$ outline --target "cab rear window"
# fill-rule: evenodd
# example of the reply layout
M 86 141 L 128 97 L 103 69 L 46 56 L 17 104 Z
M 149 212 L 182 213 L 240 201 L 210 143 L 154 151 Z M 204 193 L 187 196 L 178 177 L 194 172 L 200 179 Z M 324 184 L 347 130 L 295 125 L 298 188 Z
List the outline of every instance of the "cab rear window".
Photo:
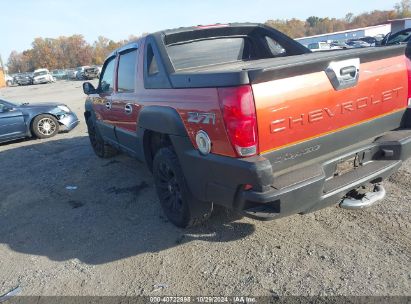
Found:
M 180 70 L 190 68 L 237 61 L 247 59 L 251 59 L 252 56 L 248 39 L 241 37 L 236 37 L 234 38 L 226 38 L 210 39 L 173 44 L 167 46 L 167 51 L 175 69 Z

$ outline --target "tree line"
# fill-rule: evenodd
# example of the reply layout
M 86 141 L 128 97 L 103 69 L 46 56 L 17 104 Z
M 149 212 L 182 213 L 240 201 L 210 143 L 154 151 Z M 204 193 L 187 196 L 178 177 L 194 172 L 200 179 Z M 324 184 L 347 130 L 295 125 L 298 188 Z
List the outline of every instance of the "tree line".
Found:
M 293 38 L 297 38 L 328 33 L 353 29 L 382 24 L 387 23 L 388 20 L 411 17 L 411 0 L 403 0 L 394 6 L 394 9 L 386 11 L 376 10 L 358 15 L 356 15 L 349 13 L 343 18 L 321 18 L 316 16 L 312 16 L 303 21 L 298 19 L 282 20 L 279 19 L 266 21 L 266 25 L 273 27 Z
M 131 36 L 127 39 L 116 42 L 100 35 L 94 43 L 90 44 L 86 41 L 82 35 L 77 34 L 68 37 L 64 36 L 56 38 L 35 38 L 31 48 L 22 52 L 12 51 L 9 57 L 7 64 L 10 73 L 33 71 L 38 68 L 58 69 L 67 68 L 73 68 L 86 65 L 101 65 L 108 54 L 114 50 L 127 43 L 138 39 L 138 36 Z
M 85 65 L 101 65 L 108 54 L 119 47 L 131 41 L 138 39 L 138 36 L 129 36 L 127 40 L 114 41 L 100 35 L 95 42 L 91 44 L 86 41 L 82 35 L 73 35 L 68 37 L 63 36 L 56 38 L 35 38 L 31 48 L 22 52 L 12 51 L 9 57 L 7 64 L 10 73 L 23 72 L 32 71 L 37 68 L 59 69 L 64 68 L 72 68 Z M 297 38 L 314 35 L 346 30 L 375 25 L 383 24 L 392 19 L 411 17 L 411 0 L 403 0 L 394 6 L 394 9 L 386 11 L 376 10 L 358 15 L 349 13 L 343 18 L 322 18 L 315 16 L 311 16 L 304 21 L 297 19 L 281 20 L 279 19 L 266 21 L 265 24 L 278 30 L 293 38 Z

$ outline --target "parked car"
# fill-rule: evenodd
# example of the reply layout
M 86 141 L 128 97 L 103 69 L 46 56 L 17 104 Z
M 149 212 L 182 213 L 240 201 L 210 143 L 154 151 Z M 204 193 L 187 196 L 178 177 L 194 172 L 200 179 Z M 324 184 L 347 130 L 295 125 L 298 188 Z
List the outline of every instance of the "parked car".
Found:
M 14 76 L 13 81 L 16 84 L 21 86 L 24 85 L 29 85 L 33 84 L 33 79 L 30 75 L 29 73 L 19 73 Z
M 345 49 L 352 48 L 344 42 L 340 41 L 334 41 L 330 43 L 331 48 L 336 49 Z
M 313 52 L 321 51 L 326 50 L 330 50 L 331 48 L 330 44 L 326 42 L 314 42 L 316 43 L 311 43 L 308 45 L 308 49 L 309 49 Z
M 315 42 L 317 43 L 312 43 L 308 45 L 308 49 L 309 49 L 313 52 L 321 51 L 332 50 L 342 49 L 342 48 L 334 43 L 322 42 Z
M 374 37 L 376 40 L 376 41 L 375 45 L 377 46 L 381 46 L 382 44 L 382 42 L 385 36 L 384 34 L 379 34 Z
M 411 36 L 411 28 L 407 28 L 407 29 L 402 30 L 393 34 L 392 33 L 388 33 L 382 41 L 381 44 L 384 45 L 388 45 L 405 44 L 410 40 Z
M 67 79 L 67 75 L 65 70 L 60 69 L 58 70 L 53 70 L 52 72 L 52 76 L 57 80 L 62 80 Z
M 84 79 L 90 80 L 101 77 L 100 76 L 101 68 L 97 66 L 91 66 L 93 67 L 88 67 L 84 69 Z
M 360 40 L 348 40 L 346 44 L 352 48 L 362 48 L 369 47 L 372 46 L 368 43 L 364 41 Z
M 66 72 L 68 81 L 69 80 L 75 80 L 76 78 L 76 73 L 77 73 L 75 69 L 67 69 Z
M 71 111 L 67 105 L 60 103 L 26 103 L 20 104 L 0 99 L 0 142 L 3 142 L 28 137 L 47 138 L 55 136 L 60 130 L 69 131 L 76 127 L 79 121 L 75 113 Z
M 377 38 L 368 36 L 360 38 L 358 40 L 366 42 L 369 46 L 376 46 L 376 45 L 378 42 Z
M 14 80 L 13 77 L 7 74 L 5 76 L 6 85 L 8 86 L 12 86 L 14 84 Z
M 263 24 L 240 24 L 202 26 L 163 31 L 148 35 L 111 53 L 105 61 L 97 89 L 89 82 L 83 83 L 83 90 L 88 96 L 85 103 L 85 114 L 91 146 L 99 157 L 111 157 L 121 150 L 144 162 L 153 173 L 154 184 L 164 213 L 173 224 L 183 227 L 201 223 L 210 216 L 214 203 L 233 209 L 244 215 L 262 220 L 275 219 L 293 214 L 304 214 L 338 203 L 341 208 L 362 209 L 381 201 L 386 192 L 381 182 L 399 169 L 403 161 L 411 156 L 411 109 L 409 105 L 409 71 L 411 48 L 406 53 L 404 45 L 388 48 L 364 48 L 314 53 L 292 39 Z M 268 41 L 278 43 L 286 51 L 279 54 L 271 50 Z
M 55 82 L 55 79 L 51 74 L 48 69 L 44 69 L 44 68 L 42 69 L 38 69 L 34 71 L 33 82 L 33 84 L 39 84 Z
M 84 73 L 86 68 L 89 68 L 89 66 L 80 66 L 82 67 L 78 67 L 76 70 L 75 78 L 78 80 L 82 80 L 86 79 Z

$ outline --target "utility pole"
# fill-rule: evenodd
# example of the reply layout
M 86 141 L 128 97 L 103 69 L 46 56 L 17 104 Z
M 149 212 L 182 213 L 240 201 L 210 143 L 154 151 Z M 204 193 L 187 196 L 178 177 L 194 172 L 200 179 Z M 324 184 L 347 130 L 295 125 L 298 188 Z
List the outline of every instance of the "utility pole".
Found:
M 0 76 L 2 79 L 0 81 L 0 87 L 4 87 L 6 83 L 5 74 L 5 72 L 2 59 L 0 53 Z
M 4 74 L 6 74 L 4 75 L 8 74 L 8 68 L 4 66 L 4 65 L 1 54 L 0 55 L 0 69 L 2 69 Z
M 4 71 L 2 72 L 6 75 L 7 74 L 9 74 L 8 71 L 8 67 L 4 65 L 1 54 L 0 55 L 0 68 Z

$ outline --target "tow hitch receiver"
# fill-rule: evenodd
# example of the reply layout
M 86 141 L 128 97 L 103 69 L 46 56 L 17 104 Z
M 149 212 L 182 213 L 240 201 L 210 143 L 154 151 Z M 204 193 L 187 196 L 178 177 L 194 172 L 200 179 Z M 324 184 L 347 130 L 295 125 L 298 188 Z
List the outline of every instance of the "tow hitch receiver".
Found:
M 362 194 L 358 193 L 355 189 L 353 194 L 348 194 L 346 198 L 341 201 L 340 205 L 341 208 L 350 209 L 361 209 L 369 207 L 373 205 L 384 198 L 386 194 L 385 188 L 381 185 L 377 184 L 374 187 L 373 191 Z

